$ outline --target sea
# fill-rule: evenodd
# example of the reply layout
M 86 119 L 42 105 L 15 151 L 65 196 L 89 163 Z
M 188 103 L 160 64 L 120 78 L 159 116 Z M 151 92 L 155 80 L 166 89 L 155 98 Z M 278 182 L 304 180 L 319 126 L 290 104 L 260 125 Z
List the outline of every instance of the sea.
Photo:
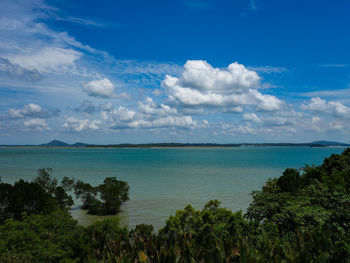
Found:
M 120 224 L 131 228 L 140 223 L 151 224 L 157 229 L 161 228 L 170 215 L 190 204 L 197 209 L 202 209 L 206 202 L 215 199 L 219 200 L 222 206 L 235 211 L 241 210 L 245 212 L 251 201 L 251 192 L 260 189 L 269 178 L 279 177 L 287 167 L 299 169 L 306 165 L 320 165 L 325 158 L 334 153 L 340 153 L 345 149 L 340 147 L 313 148 L 309 147 L 235 147 L 233 148 L 71 148 L 0 148 L 0 176 L 3 182 L 13 183 L 20 179 L 31 181 L 36 175 L 38 168 L 53 168 L 53 177 L 60 179 L 66 176 L 85 181 L 93 185 L 101 184 L 105 177 L 115 177 L 128 183 L 130 187 L 129 196 L 130 200 L 122 207 L 122 212 L 115 217 L 120 218 Z M 102 217 L 89 215 L 79 208 L 79 200 L 71 210 L 71 215 L 83 225 L 89 225 Z

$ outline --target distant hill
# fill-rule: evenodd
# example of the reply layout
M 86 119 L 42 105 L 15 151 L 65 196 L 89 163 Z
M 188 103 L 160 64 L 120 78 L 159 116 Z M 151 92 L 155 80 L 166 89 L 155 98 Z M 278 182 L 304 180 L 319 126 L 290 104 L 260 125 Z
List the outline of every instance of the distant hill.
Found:
M 78 142 L 74 144 L 68 144 L 64 142 L 57 140 L 52 140 L 51 142 L 39 145 L 37 146 L 44 147 L 85 147 L 89 145 L 84 143 Z
M 342 143 L 338 142 L 330 141 L 315 141 L 310 144 L 313 144 L 327 146 L 349 146 L 349 144 Z
M 39 145 L 39 146 L 46 147 L 61 147 L 70 146 L 70 145 L 64 142 L 57 140 L 52 140 L 51 142 Z

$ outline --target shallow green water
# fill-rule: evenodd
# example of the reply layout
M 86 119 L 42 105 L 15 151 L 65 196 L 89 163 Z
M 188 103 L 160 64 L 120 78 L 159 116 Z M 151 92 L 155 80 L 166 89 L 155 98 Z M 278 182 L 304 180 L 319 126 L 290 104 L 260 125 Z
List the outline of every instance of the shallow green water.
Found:
M 106 176 L 115 176 L 119 179 L 127 181 L 130 186 L 130 199 L 120 216 L 122 223 L 132 227 L 137 224 L 143 223 L 152 224 L 157 228 L 161 227 L 166 219 L 178 209 L 182 209 L 186 204 L 190 204 L 199 209 L 208 201 L 212 199 L 217 199 L 221 201 L 223 206 L 233 210 L 246 209 L 250 202 L 249 192 L 260 188 L 268 178 L 277 177 L 288 167 L 298 168 L 308 164 L 321 164 L 324 158 L 333 153 L 341 153 L 343 148 L 274 147 L 244 147 L 240 148 L 196 148 L 174 149 L 0 149 L 0 175 L 3 181 L 12 183 L 20 178 L 31 180 L 35 175 L 38 168 L 49 167 L 53 168 L 55 177 L 60 178 L 67 176 L 81 179 L 94 185 L 101 183 Z M 85 215 L 81 210 L 73 210 L 72 215 L 85 225 L 98 218 Z

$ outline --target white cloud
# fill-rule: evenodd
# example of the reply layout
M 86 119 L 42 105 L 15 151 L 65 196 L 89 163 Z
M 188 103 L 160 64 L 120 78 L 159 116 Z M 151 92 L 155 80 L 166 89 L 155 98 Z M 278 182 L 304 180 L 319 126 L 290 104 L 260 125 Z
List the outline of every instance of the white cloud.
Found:
M 102 123 L 98 120 L 95 120 L 91 121 L 87 119 L 79 119 L 72 117 L 66 117 L 66 120 L 64 124 L 63 123 L 63 128 L 65 128 L 73 131 L 78 132 L 89 130 L 95 131 L 100 129 L 99 125 Z
M 24 121 L 24 125 L 26 129 L 24 130 L 34 130 L 38 131 L 51 130 L 51 129 L 48 125 L 46 121 L 46 120 L 38 118 L 33 118 L 26 121 Z
M 178 112 L 175 108 L 171 108 L 170 106 L 163 104 L 158 105 L 154 102 L 152 98 L 148 97 L 147 97 L 145 103 L 141 102 L 139 102 L 139 108 L 142 113 L 150 115 L 165 116 L 172 115 L 176 115 L 179 113 Z
M 125 122 L 130 121 L 134 119 L 136 115 L 136 112 L 128 109 L 124 107 L 120 106 L 120 107 L 112 111 L 111 116 L 110 114 L 112 122 L 118 121 Z
M 127 127 L 134 128 L 167 128 L 176 127 L 189 128 L 196 125 L 198 123 L 197 122 L 193 120 L 191 116 L 167 116 L 169 117 L 164 117 L 153 120 L 136 120 L 131 122 L 127 124 Z
M 191 116 L 183 115 L 179 113 L 176 109 L 164 104 L 158 104 L 154 102 L 152 98 L 147 97 L 145 102 L 138 102 L 138 111 L 131 110 L 125 107 L 121 106 L 116 109 L 109 111 L 103 111 L 101 114 L 102 118 L 107 122 L 108 127 L 115 129 L 135 128 L 167 128 L 176 127 L 187 128 L 191 128 L 197 125 L 197 122 L 193 120 Z
M 350 132 L 350 125 L 346 122 L 339 120 L 334 120 L 329 123 L 327 128 L 328 128 L 329 131 L 333 131 L 340 132 L 345 134 L 349 134 Z
M 337 101 L 331 101 L 327 102 L 327 101 L 318 97 L 316 97 L 311 99 L 309 104 L 302 104 L 301 107 L 303 110 L 307 110 L 313 112 L 327 113 L 332 114 L 338 117 L 346 118 L 350 118 L 350 108 Z
M 33 52 L 29 52 L 28 54 L 12 55 L 6 56 L 11 62 L 29 70 L 37 70 L 40 72 L 49 72 L 62 70 L 66 70 L 71 66 L 75 65 L 75 61 L 79 59 L 82 55 L 82 53 L 72 49 L 68 49 L 56 47 L 47 47 L 40 50 Z
M 309 104 L 307 105 L 301 105 L 301 108 L 304 110 L 308 110 L 316 112 L 324 112 L 329 111 L 330 108 L 326 101 L 318 97 L 316 97 L 311 99 Z
M 39 114 L 43 111 L 42 107 L 36 104 L 32 103 L 25 105 L 24 107 L 20 109 L 16 109 L 12 108 L 9 110 L 9 113 L 10 117 L 15 118 L 22 118 L 28 116 Z
M 263 95 L 256 89 L 260 88 L 260 78 L 256 72 L 247 69 L 236 62 L 231 64 L 225 69 L 214 68 L 205 61 L 199 60 L 197 61 L 187 61 L 184 67 L 184 71 L 180 77 L 174 77 L 167 75 L 162 84 L 168 93 L 170 99 L 185 106 L 202 107 L 223 107 L 228 108 L 246 106 L 255 106 L 258 110 L 265 111 L 273 111 L 278 110 L 284 105 L 282 101 L 271 95 Z
M 114 92 L 115 86 L 109 79 L 105 78 L 104 79 L 96 80 L 91 81 L 83 85 L 83 89 L 89 96 L 107 98 L 111 98 L 115 96 Z
M 334 112 L 338 115 L 345 117 L 350 117 L 350 108 L 346 106 L 339 102 L 331 101 L 330 100 L 329 104 L 332 108 Z
M 41 106 L 34 103 L 30 103 L 21 108 L 17 109 L 13 108 L 9 109 L 9 117 L 14 119 L 30 117 L 33 118 L 48 118 L 53 116 L 57 116 L 59 112 L 59 110 L 47 110 L 42 108 Z
M 216 91 L 222 93 L 231 93 L 233 89 L 238 92 L 242 92 L 249 88 L 256 87 L 259 83 L 260 77 L 253 71 L 248 70 L 242 65 L 236 62 L 231 64 L 225 69 L 213 68 L 210 64 L 205 61 L 199 60 L 188 60 L 184 66 L 184 71 L 180 79 L 179 84 L 184 87 L 189 87 L 200 90 L 205 91 Z
M 256 100 L 257 109 L 263 111 L 276 111 L 282 108 L 283 104 L 283 102 L 275 97 L 276 96 L 268 95 L 264 95 L 259 92 L 256 90 L 249 91 Z
M 259 117 L 254 113 L 245 113 L 244 115 L 243 113 L 243 118 L 244 120 L 253 122 L 258 123 L 261 121 Z

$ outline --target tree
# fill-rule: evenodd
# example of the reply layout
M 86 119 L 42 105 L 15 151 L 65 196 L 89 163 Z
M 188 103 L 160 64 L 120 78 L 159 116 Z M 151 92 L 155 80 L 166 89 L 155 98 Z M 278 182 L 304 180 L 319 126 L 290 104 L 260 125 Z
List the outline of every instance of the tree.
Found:
M 97 191 L 96 188 L 87 183 L 82 182 L 84 181 L 78 180 L 77 180 L 74 186 L 74 192 L 77 198 L 79 198 L 82 202 L 82 209 L 86 209 L 89 210 L 92 208 L 94 201 L 95 203 Z
M 128 184 L 126 182 L 117 180 L 116 177 L 108 177 L 104 179 L 104 183 L 98 186 L 98 190 L 100 194 L 100 197 L 103 202 L 104 210 L 106 214 L 117 214 L 120 210 L 121 205 L 123 205 L 129 198 L 128 194 L 129 188 Z
M 67 209 L 71 207 L 74 203 L 73 199 L 68 193 L 68 191 L 71 191 L 74 186 L 74 180 L 64 176 L 60 186 L 56 178 L 52 178 L 52 174 L 53 170 L 52 168 L 42 168 L 37 170 L 37 175 L 34 179 L 34 183 L 38 184 L 40 186 L 49 194 L 54 197 L 59 205 L 61 209 Z
M 74 187 L 75 195 L 82 200 L 83 204 L 82 208 L 87 209 L 89 214 L 106 215 L 110 215 L 117 214 L 120 210 L 120 208 L 129 198 L 128 194 L 129 188 L 128 184 L 126 182 L 117 180 L 116 177 L 108 177 L 104 179 L 104 183 L 96 187 L 94 187 L 87 183 L 81 181 L 77 181 Z
M 4 183 L 0 183 L 0 223 L 9 218 L 18 219 L 22 218 L 23 213 L 29 214 L 36 214 L 41 213 L 48 214 L 52 212 L 58 208 L 58 205 L 55 199 L 40 186 L 36 183 L 32 182 L 27 182 L 21 179 L 22 180 L 17 181 L 13 186 L 9 184 Z
M 300 174 L 298 170 L 290 168 L 287 168 L 283 173 L 283 175 L 277 179 L 277 184 L 282 191 L 285 192 L 295 192 L 298 188 L 300 184 Z

